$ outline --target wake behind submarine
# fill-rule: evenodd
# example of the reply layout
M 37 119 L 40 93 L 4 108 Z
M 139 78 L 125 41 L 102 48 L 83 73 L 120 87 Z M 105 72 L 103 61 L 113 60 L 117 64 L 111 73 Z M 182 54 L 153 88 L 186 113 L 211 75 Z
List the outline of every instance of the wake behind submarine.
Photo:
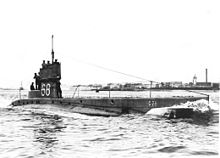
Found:
M 61 64 L 56 58 L 54 61 L 53 39 L 52 35 L 52 53 L 51 51 L 52 58 L 51 62 L 43 60 L 42 66 L 39 71 L 39 74 L 35 73 L 35 87 L 32 82 L 31 89 L 28 93 L 28 99 L 19 99 L 12 102 L 11 105 L 12 107 L 19 106 L 26 106 L 35 104 L 43 106 L 51 105 L 66 109 L 70 112 L 78 113 L 82 114 L 100 116 L 118 116 L 122 114 L 136 113 L 140 113 L 145 114 L 150 110 L 156 108 L 161 108 L 168 107 L 169 115 L 170 118 L 187 118 L 191 116 L 193 112 L 193 108 L 175 108 L 171 106 L 175 105 L 179 105 L 187 102 L 191 102 L 203 99 L 209 101 L 209 95 L 199 96 L 191 96 L 169 97 L 162 98 L 158 97 L 148 97 L 144 98 L 134 97 L 115 97 L 89 98 L 85 97 L 75 98 L 66 98 L 62 96 L 62 91 L 60 86 L 61 74 Z

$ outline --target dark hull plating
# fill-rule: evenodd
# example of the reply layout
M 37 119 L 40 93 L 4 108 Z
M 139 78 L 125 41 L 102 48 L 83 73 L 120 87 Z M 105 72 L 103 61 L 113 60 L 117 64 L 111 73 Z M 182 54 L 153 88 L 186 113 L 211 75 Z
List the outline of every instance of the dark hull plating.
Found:
M 173 97 L 171 98 L 37 98 L 23 99 L 17 100 L 11 103 L 12 106 L 21 106 L 33 104 L 39 104 L 43 106 L 46 106 L 46 104 L 57 105 L 60 107 L 69 109 L 72 112 L 80 113 L 84 114 L 93 115 L 105 115 L 114 116 L 126 113 L 145 113 L 149 111 L 150 109 L 155 108 L 169 107 L 175 105 L 179 105 L 183 103 L 185 103 L 189 101 L 194 101 L 202 99 L 208 100 L 208 98 L 206 97 Z

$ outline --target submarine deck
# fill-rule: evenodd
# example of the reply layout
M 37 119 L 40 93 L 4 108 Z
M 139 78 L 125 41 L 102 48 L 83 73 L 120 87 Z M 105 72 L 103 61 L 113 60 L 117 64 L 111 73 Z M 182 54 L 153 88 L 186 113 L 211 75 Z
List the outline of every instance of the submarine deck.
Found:
M 15 101 L 10 104 L 13 106 L 22 106 L 32 104 L 39 104 L 41 105 L 46 104 L 57 105 L 63 108 L 73 109 L 71 110 L 74 112 L 78 112 L 73 110 L 75 109 L 84 108 L 99 110 L 116 114 L 118 115 L 124 113 L 145 113 L 149 111 L 150 109 L 155 108 L 169 107 L 175 105 L 179 105 L 187 102 L 190 101 L 190 102 L 202 99 L 208 100 L 208 98 L 206 97 L 171 97 L 167 98 L 40 98 L 20 99 Z

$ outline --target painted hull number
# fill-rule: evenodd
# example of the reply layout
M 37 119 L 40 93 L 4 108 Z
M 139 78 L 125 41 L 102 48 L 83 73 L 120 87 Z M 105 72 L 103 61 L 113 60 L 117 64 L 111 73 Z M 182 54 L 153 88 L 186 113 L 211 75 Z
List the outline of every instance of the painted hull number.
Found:
M 50 89 L 51 85 L 48 83 L 46 84 L 42 84 L 41 87 L 41 96 L 50 96 Z
M 149 100 L 148 102 L 148 106 L 151 107 L 157 107 L 157 102 L 153 100 Z

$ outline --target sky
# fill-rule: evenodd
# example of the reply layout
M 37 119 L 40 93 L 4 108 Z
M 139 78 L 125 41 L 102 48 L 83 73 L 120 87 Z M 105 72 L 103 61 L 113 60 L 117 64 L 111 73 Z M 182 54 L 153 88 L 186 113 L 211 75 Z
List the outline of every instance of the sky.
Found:
M 129 82 L 137 82 L 141 80 L 101 69 L 91 65 L 92 64 L 139 77 L 160 82 L 165 81 L 176 81 L 191 82 L 195 74 L 198 81 L 205 81 L 205 68 L 208 68 L 208 80 L 212 82 L 219 82 L 220 78 L 219 63 L 220 41 L 220 1 L 211 0 L 165 0 L 113 0 L 109 1 L 101 0 L 82 0 L 78 1 L 70 0 L 18 0 L 8 0 L 0 2 L 0 70 L 1 74 L 0 87 L 6 87 L 15 88 L 19 87 L 22 81 L 24 88 L 28 88 L 33 80 L 34 73 L 39 71 L 43 60 L 51 60 L 51 36 L 54 35 L 54 46 L 55 56 L 61 63 L 62 78 L 61 83 L 72 85 L 83 84 Z

